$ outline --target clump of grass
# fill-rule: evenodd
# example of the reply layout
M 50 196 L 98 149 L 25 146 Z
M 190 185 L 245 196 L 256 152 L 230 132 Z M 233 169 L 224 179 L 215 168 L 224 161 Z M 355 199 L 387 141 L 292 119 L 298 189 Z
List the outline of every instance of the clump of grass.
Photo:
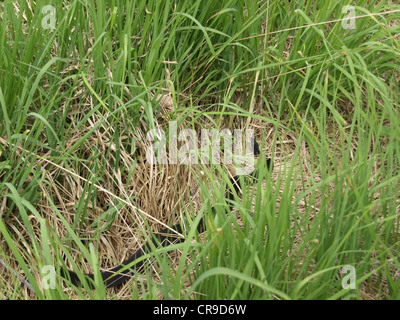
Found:
M 355 30 L 343 28 L 341 19 L 346 18 L 341 8 L 353 2 L 311 1 L 264 1 L 260 2 L 206 1 L 58 1 L 6 1 L 0 3 L 0 247 L 0 259 L 6 267 L 0 268 L 0 297 L 10 299 L 118 298 L 167 299 L 395 299 L 399 298 L 399 135 L 399 35 L 400 7 L 394 2 L 357 1 Z M 223 196 L 229 185 L 226 167 L 149 166 L 144 159 L 149 143 L 145 137 L 149 129 L 162 128 L 167 133 L 170 120 L 178 121 L 179 128 L 252 129 L 263 148 L 261 159 L 271 156 L 275 165 L 272 173 L 259 161 L 260 178 L 254 185 L 242 178 L 241 195 L 235 197 L 233 213 Z M 118 264 L 158 230 L 177 221 L 187 221 L 186 242 L 155 250 L 147 256 L 154 262 L 123 287 L 107 291 L 96 276 L 96 291 L 68 288 L 56 272 L 54 287 L 46 288 L 44 267 L 65 265 L 81 272 L 98 271 Z M 355 267 L 357 289 L 343 289 L 343 266 Z M 41 12 L 45 4 L 55 8 L 55 28 L 44 29 L 45 12 Z M 203 215 L 208 221 L 207 234 L 197 237 L 195 225 Z M 23 276 L 32 288 L 21 286 L 17 274 Z

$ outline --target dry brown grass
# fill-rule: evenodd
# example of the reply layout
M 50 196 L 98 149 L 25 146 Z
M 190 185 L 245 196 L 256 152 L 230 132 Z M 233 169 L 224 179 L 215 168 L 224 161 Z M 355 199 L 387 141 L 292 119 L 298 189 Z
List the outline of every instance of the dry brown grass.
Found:
M 127 202 L 118 212 L 111 226 L 104 232 L 100 234 L 95 244 L 98 251 L 100 268 L 105 270 L 126 259 L 143 244 L 144 238 L 142 232 L 148 223 L 153 233 L 180 220 L 185 210 L 196 214 L 202 206 L 201 196 L 198 187 L 198 179 L 206 179 L 198 167 L 174 165 L 150 166 L 145 159 L 145 154 L 150 144 L 146 141 L 144 130 L 139 127 L 135 132 L 127 132 L 122 129 L 120 158 L 126 167 L 130 168 L 136 163 L 134 172 L 129 180 L 127 174 L 116 171 L 109 163 L 115 159 L 113 153 L 103 160 L 106 164 L 103 177 L 104 183 L 93 187 L 97 189 L 97 201 L 96 205 L 89 199 L 86 212 L 88 225 L 104 213 L 104 206 L 115 205 L 116 197 Z M 293 132 L 288 132 L 281 127 L 252 118 L 248 127 L 254 130 L 256 140 L 261 144 L 264 139 L 264 154 L 271 156 L 274 149 L 274 168 L 272 176 L 275 182 L 287 176 L 276 192 L 283 194 L 285 183 L 296 183 L 296 192 L 294 198 L 306 188 L 321 180 L 321 175 L 312 167 L 310 147 Z M 53 201 L 57 209 L 71 226 L 75 223 L 76 215 L 75 207 L 81 198 L 88 195 L 84 193 L 85 185 L 91 176 L 90 169 L 82 163 L 72 166 L 64 163 L 60 166 L 49 166 L 49 152 L 42 152 L 33 167 L 48 167 L 43 171 L 44 177 L 50 184 L 41 184 L 42 192 L 36 209 L 61 239 L 65 238 L 67 234 L 64 224 L 59 220 L 48 199 Z M 106 123 L 91 134 L 81 147 L 80 153 L 89 157 L 93 144 L 105 152 L 110 148 L 115 151 L 112 141 L 113 128 Z M 26 261 L 35 259 L 29 250 L 29 235 L 23 223 L 15 216 L 11 216 L 7 222 L 22 255 L 26 249 Z M 156 118 L 156 127 L 165 127 L 167 116 L 175 107 L 172 95 L 168 93 L 160 96 L 161 115 Z M 338 146 L 343 142 L 333 122 L 328 122 L 326 134 L 331 142 L 329 146 L 339 164 L 342 156 Z M 364 299 L 378 299 L 384 296 L 378 292 L 385 292 L 388 288 L 376 288 L 373 281 L 362 285 L 361 294 Z M 67 146 L 71 146 L 101 120 L 94 114 L 87 122 L 87 127 L 79 127 L 69 139 Z M 68 116 L 73 127 L 80 113 L 84 114 L 93 107 L 94 103 L 91 99 L 80 105 L 76 103 L 76 109 L 71 108 Z M 109 291 L 110 295 L 115 293 L 119 299 L 131 299 L 130 287 L 142 285 L 135 278 L 121 287 Z M 1 282 L 7 284 L 7 288 L 0 289 L 11 291 L 20 284 L 14 282 L 11 272 L 0 266 Z M 72 243 L 69 249 L 74 261 L 79 261 L 83 272 L 92 272 L 88 264 L 81 260 L 81 253 Z M 97 233 L 98 227 L 76 228 L 79 237 L 90 240 Z M 225 127 L 245 128 L 247 120 L 232 116 Z M 125 137 L 136 141 L 136 152 L 134 156 L 124 149 L 122 141 Z M 36 240 L 40 243 L 40 222 L 32 215 L 30 219 L 31 225 L 37 236 Z M 295 182 L 285 172 L 293 161 L 298 170 Z M 253 107 L 253 113 L 257 115 L 265 115 L 263 102 L 258 100 Z M 207 119 L 201 119 L 196 122 L 197 133 L 201 128 L 214 125 Z M 7 210 L 6 197 L 0 200 L 0 219 Z M 76 85 L 76 96 L 72 98 L 78 101 L 83 91 L 83 82 Z M 5 240 L 1 238 L 1 250 L 5 252 L 5 256 L 12 257 Z M 300 214 L 306 211 L 305 200 L 297 202 L 297 210 Z M 353 152 L 358 148 L 357 133 L 352 136 L 351 144 Z M 14 259 L 10 258 L 7 263 L 12 270 L 20 270 Z M 312 122 L 307 125 L 314 136 L 318 137 L 318 130 Z M 352 105 L 346 104 L 340 112 L 344 114 L 351 114 Z M 313 210 L 318 213 L 318 208 L 322 195 L 318 195 L 315 199 Z M 179 264 L 180 252 L 169 255 L 175 264 Z M 25 150 L 20 146 L 16 153 L 18 157 L 24 157 Z M 154 280 L 161 282 L 161 278 L 154 267 L 153 272 Z M 29 290 L 25 288 L 25 298 L 35 298 Z M 299 158 L 294 158 L 295 149 L 300 144 Z M 71 65 L 71 70 L 80 68 L 79 64 L 84 62 L 76 61 L 77 65 Z M 238 92 L 236 103 L 240 105 L 241 92 Z M 0 137 L 0 144 L 7 146 L 7 141 Z M 392 270 L 392 274 L 399 278 L 399 270 Z M 290 50 L 291 39 L 288 39 L 287 55 Z M 299 232 L 295 240 L 301 243 L 301 237 Z M 36 276 L 39 284 L 41 276 L 37 271 Z M 122 116 L 121 128 L 126 125 Z M 189 126 L 189 119 L 181 127 Z M 336 186 L 330 184 L 331 191 Z M 313 214 L 308 218 L 313 221 Z M 71 299 L 78 298 L 72 294 Z M 272 146 L 276 138 L 276 145 Z
M 121 161 L 128 167 L 133 166 L 136 158 L 137 162 L 129 182 L 126 173 L 122 174 L 109 165 L 108 159 L 103 159 L 107 164 L 102 183 L 97 193 L 97 206 L 89 199 L 86 214 L 88 223 L 84 229 L 76 228 L 79 237 L 90 240 L 97 233 L 98 227 L 89 227 L 91 223 L 104 213 L 104 207 L 108 204 L 115 204 L 116 197 L 130 203 L 119 210 L 111 226 L 104 232 L 100 234 L 95 244 L 98 251 L 99 263 L 102 270 L 112 267 L 126 259 L 144 243 L 142 230 L 146 228 L 143 218 L 154 232 L 180 221 L 185 210 L 194 214 L 200 210 L 202 203 L 197 181 L 204 178 L 197 166 L 168 165 L 150 166 L 145 159 L 145 152 L 149 145 L 145 138 L 145 133 L 139 129 L 130 133 L 135 140 L 138 152 L 134 156 L 122 148 L 120 152 Z M 256 119 L 251 119 L 249 128 L 254 129 L 256 140 L 260 142 L 264 139 L 264 154 L 271 156 L 273 139 L 277 136 L 274 152 L 274 169 L 271 177 L 276 181 L 285 177 L 277 192 L 282 194 L 286 183 L 296 183 L 294 198 L 306 188 L 319 181 L 320 177 L 311 163 L 310 147 L 294 133 Z M 60 238 L 65 238 L 67 234 L 65 227 L 53 210 L 47 199 L 51 198 L 60 212 L 71 226 L 76 218 L 75 205 L 84 194 L 85 185 L 90 177 L 90 169 L 83 165 L 79 167 L 70 167 L 54 166 L 44 171 L 44 178 L 50 183 L 41 185 L 43 191 L 37 209 Z M 24 245 L 29 236 L 23 224 L 15 216 L 6 221 L 18 244 L 28 252 L 27 260 L 34 259 L 29 253 L 29 244 Z M 90 136 L 82 147 L 89 153 L 92 145 L 102 146 L 106 151 L 109 147 L 108 130 L 98 129 Z M 332 152 L 340 163 L 341 155 L 337 148 L 342 139 L 330 121 L 327 125 L 327 134 L 331 142 L 330 147 Z M 129 282 L 118 288 L 109 290 L 109 294 L 116 294 L 119 299 L 130 299 L 130 286 L 142 285 L 136 279 L 132 279 L 133 283 Z M 377 296 L 373 283 L 365 283 L 361 289 L 363 299 L 377 299 L 383 296 Z M 81 253 L 73 244 L 69 249 L 71 254 L 85 272 L 91 272 L 89 265 L 81 261 Z M 13 283 L 9 271 L 3 269 L 0 274 L 3 282 L 9 284 L 8 290 L 12 290 Z M 37 240 L 40 244 L 40 224 L 35 217 L 31 215 L 31 225 L 37 236 Z M 293 162 L 298 170 L 296 182 L 285 173 Z M 170 104 L 162 104 L 162 110 L 167 113 L 171 107 L 171 100 L 165 97 L 160 100 Z M 305 202 L 302 200 L 297 203 L 297 210 L 300 214 L 306 212 Z M 312 212 L 318 212 L 318 205 L 321 199 L 321 195 L 315 199 Z M 175 264 L 179 263 L 181 253 L 177 252 L 171 255 Z M 254 114 L 262 114 L 262 104 L 257 104 L 254 108 Z M 45 153 L 34 166 L 43 165 L 47 161 Z M 317 138 L 318 131 L 311 122 L 308 127 Z M 20 270 L 11 258 L 7 263 L 14 270 Z M 357 133 L 351 142 L 354 152 L 357 148 Z M 6 203 L 4 198 L 0 206 L 0 215 L 6 210 Z M 162 281 L 156 269 L 153 269 L 154 281 Z M 300 143 L 300 157 L 294 158 L 295 150 Z M 6 246 L 2 246 L 7 256 L 12 256 Z M 81 136 L 91 127 L 80 129 Z M 74 139 L 79 139 L 79 135 L 71 138 L 70 144 L 74 144 Z M 302 240 L 299 232 L 296 240 L 300 244 Z M 93 118 L 88 124 L 94 124 L 98 119 Z M 26 290 L 26 298 L 34 298 Z M 6 145 L 5 141 L 1 138 L 0 143 Z M 308 218 L 313 221 L 313 213 Z M 144 217 L 138 213 L 147 213 Z M 23 156 L 22 149 L 19 155 Z M 37 274 L 38 281 L 41 275 Z M 332 183 L 331 190 L 335 187 Z

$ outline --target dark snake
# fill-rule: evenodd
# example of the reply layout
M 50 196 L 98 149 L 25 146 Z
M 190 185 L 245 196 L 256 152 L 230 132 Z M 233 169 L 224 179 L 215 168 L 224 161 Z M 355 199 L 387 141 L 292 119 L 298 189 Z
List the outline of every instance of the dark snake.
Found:
M 151 252 L 152 248 L 157 247 L 159 244 L 163 247 L 168 246 L 170 242 L 180 243 L 184 241 L 184 238 L 178 238 L 172 234 L 172 230 L 182 235 L 183 229 L 182 224 L 178 223 L 170 228 L 163 229 L 158 233 L 154 234 L 151 239 L 147 242 L 126 260 L 119 265 L 107 271 L 101 272 L 101 276 L 106 287 L 108 288 L 120 285 L 131 279 L 132 270 L 139 270 L 143 265 L 146 260 L 139 261 L 133 264 L 134 261 Z M 82 286 L 82 282 L 81 279 L 76 272 L 62 268 L 60 271 L 60 275 L 65 279 L 69 280 L 71 284 L 78 286 Z M 234 199 L 234 194 L 230 188 L 225 192 L 225 198 L 230 200 L 228 204 L 231 211 L 233 207 L 232 202 Z M 235 176 L 229 179 L 237 194 L 239 194 L 239 176 Z M 91 289 L 94 289 L 94 274 L 90 273 L 91 274 L 83 274 L 83 277 L 87 279 L 87 283 Z M 200 234 L 206 230 L 206 223 L 203 215 L 197 227 L 197 232 Z M 255 156 L 259 156 L 260 152 L 258 143 L 252 138 L 252 150 Z M 271 170 L 272 164 L 271 159 L 267 158 L 266 161 L 267 168 Z M 257 178 L 258 174 L 255 170 L 247 176 Z M 215 215 L 215 208 L 211 207 L 213 215 Z M 132 264 L 129 268 L 125 267 Z

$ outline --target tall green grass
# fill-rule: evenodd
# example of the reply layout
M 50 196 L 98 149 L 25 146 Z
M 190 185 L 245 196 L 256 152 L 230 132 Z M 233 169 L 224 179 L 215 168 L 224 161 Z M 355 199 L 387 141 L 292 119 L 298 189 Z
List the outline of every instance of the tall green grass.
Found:
M 274 156 L 275 170 L 271 173 L 261 166 L 261 177 L 253 188 L 243 186 L 243 194 L 235 199 L 243 226 L 237 222 L 236 212 L 228 213 L 219 180 L 215 180 L 212 201 L 201 181 L 204 200 L 218 208 L 216 217 L 211 216 L 210 205 L 204 205 L 201 212 L 184 212 L 194 224 L 185 243 L 153 251 L 162 281 L 157 282 L 148 274 L 137 276 L 142 285 L 132 289 L 131 298 L 157 298 L 160 292 L 165 298 L 250 299 L 364 299 L 366 293 L 376 299 L 400 299 L 398 274 L 399 266 L 399 121 L 399 4 L 358 0 L 356 29 L 345 30 L 337 19 L 345 18 L 341 8 L 353 1 L 119 1 L 5 1 L 0 3 L 0 258 L 9 263 L 16 261 L 39 299 L 68 298 L 70 293 L 63 291 L 59 278 L 55 289 L 43 290 L 35 277 L 44 265 L 58 265 L 65 258 L 71 263 L 75 263 L 68 250 L 69 245 L 81 251 L 83 258 L 75 264 L 77 270 L 84 259 L 98 271 L 95 247 L 86 248 L 78 234 L 88 226 L 87 211 L 89 203 L 100 206 L 98 194 L 106 172 L 111 168 L 129 178 L 134 170 L 119 157 L 122 148 L 136 154 L 136 142 L 132 134 L 140 125 L 143 131 L 153 128 L 160 117 L 196 125 L 200 119 L 212 119 L 216 125 L 254 118 L 274 126 L 273 149 L 283 145 L 289 134 L 297 139 L 290 156 Z M 64 223 L 67 235 L 62 239 L 37 206 L 39 199 L 45 199 L 55 218 L 64 221 L 51 191 L 52 182 L 45 174 L 59 166 L 86 179 L 82 196 L 75 205 L 76 217 L 74 224 Z M 115 198 L 96 222 L 100 227 L 93 240 L 110 227 L 123 202 Z M 0 277 L 0 298 L 27 299 L 17 278 L 11 286 Z M 193 242 L 196 214 L 208 216 L 210 221 L 206 241 Z M 342 289 L 343 265 L 353 265 L 357 272 L 356 290 Z M 42 28 L 44 16 L 41 10 L 45 4 L 56 8 L 55 30 Z M 110 298 L 98 280 L 96 291 L 72 290 L 80 298 Z M 171 92 L 176 107 L 165 115 L 161 111 L 158 95 Z M 183 257 L 178 266 L 172 265 L 163 253 L 179 248 Z M 100 143 L 93 143 L 96 130 L 100 130 L 110 142 L 105 150 Z M 256 103 L 262 103 L 263 108 L 254 114 Z M 66 179 L 59 172 L 53 179 Z M 32 217 L 40 223 L 31 226 Z M 309 152 L 304 160 L 304 145 Z

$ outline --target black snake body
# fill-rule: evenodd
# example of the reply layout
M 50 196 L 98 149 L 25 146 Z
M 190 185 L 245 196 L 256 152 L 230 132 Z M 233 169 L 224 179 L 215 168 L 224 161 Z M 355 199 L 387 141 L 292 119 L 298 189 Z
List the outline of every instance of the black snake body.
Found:
M 101 272 L 101 276 L 107 289 L 124 283 L 130 279 L 132 270 L 139 270 L 144 264 L 145 260 L 142 260 L 135 263 L 129 268 L 119 271 L 142 256 L 152 251 L 152 248 L 160 245 L 165 247 L 171 242 L 179 243 L 184 241 L 185 239 L 174 236 L 172 230 L 175 230 L 178 234 L 182 234 L 183 230 L 182 224 L 178 223 L 171 227 L 163 229 L 158 233 L 153 235 L 151 239 L 148 241 L 132 255 L 126 260 L 119 265 L 107 271 Z M 60 273 L 63 278 L 69 280 L 74 286 L 82 286 L 81 279 L 76 272 L 66 269 L 61 269 Z M 233 186 L 237 195 L 239 192 L 239 176 L 230 177 L 230 182 Z M 197 226 L 197 230 L 199 234 L 205 231 L 206 227 L 204 215 Z M 94 274 L 83 274 L 89 280 L 87 282 L 90 288 L 94 288 Z M 260 153 L 258 144 L 253 138 L 252 141 L 253 146 L 252 150 L 257 157 Z M 228 188 L 224 197 L 230 200 L 234 200 L 234 193 Z M 267 167 L 270 169 L 272 165 L 271 159 L 267 158 Z M 257 172 L 254 171 L 248 175 L 252 177 L 257 177 Z M 232 201 L 228 202 L 231 211 L 232 209 Z M 212 211 L 215 216 L 215 208 L 211 207 Z

